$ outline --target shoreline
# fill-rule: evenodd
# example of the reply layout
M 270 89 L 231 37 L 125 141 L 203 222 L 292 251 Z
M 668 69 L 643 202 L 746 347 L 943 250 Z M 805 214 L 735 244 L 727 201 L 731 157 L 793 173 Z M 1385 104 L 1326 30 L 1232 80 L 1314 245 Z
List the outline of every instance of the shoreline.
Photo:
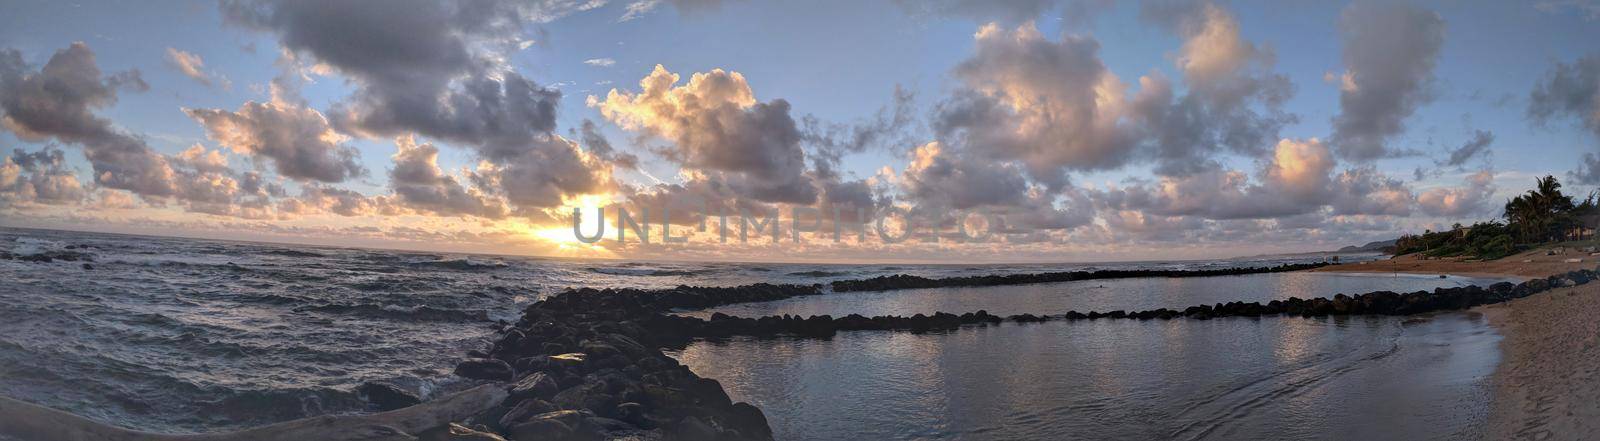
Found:
M 668 311 L 823 294 L 822 285 L 752 285 L 722 288 L 686 287 L 655 290 L 572 289 L 531 304 L 515 324 L 503 323 L 490 349 L 468 351 L 468 358 L 456 367 L 456 376 L 499 385 L 510 394 L 460 420 L 470 429 L 518 438 L 543 438 L 585 435 L 742 439 L 771 439 L 771 430 L 760 408 L 731 401 L 715 379 L 701 378 L 652 348 L 674 347 L 698 339 L 738 335 L 826 337 L 843 330 L 922 331 L 989 325 L 1003 321 L 1025 323 L 1058 320 L 1133 319 L 1207 319 L 1237 316 L 1407 315 L 1446 310 L 1485 312 L 1506 337 L 1498 345 L 1504 357 L 1493 373 L 1494 397 L 1486 430 L 1498 438 L 1554 439 L 1551 434 L 1590 433 L 1587 427 L 1571 409 L 1595 400 L 1574 401 L 1568 374 L 1555 381 L 1548 372 L 1594 371 L 1594 358 L 1573 358 L 1573 347 L 1592 349 L 1600 332 L 1580 333 L 1577 339 L 1560 334 L 1577 328 L 1566 322 L 1600 316 L 1600 306 L 1591 301 L 1600 291 L 1594 270 L 1577 270 L 1593 262 L 1527 265 L 1535 259 L 1519 259 L 1517 263 L 1418 260 L 1414 259 L 1329 265 L 1300 271 L 1372 274 L 1473 274 L 1522 279 L 1526 282 L 1436 289 L 1432 292 L 1397 293 L 1385 291 L 1321 298 L 1193 306 L 1182 310 L 1120 311 L 998 317 L 984 312 L 905 317 L 778 317 L 744 318 L 712 315 L 711 321 L 672 316 Z M 15 406 L 0 405 L 0 421 L 17 416 Z M 1529 298 L 1560 297 L 1542 302 L 1528 302 Z M 1584 376 L 1578 386 L 1598 384 Z M 1600 323 L 1579 323 L 1590 328 L 1600 329 Z
M 1502 337 L 1498 345 L 1502 357 L 1489 382 L 1492 397 L 1485 429 L 1486 439 L 1527 440 L 1576 440 L 1600 431 L 1600 340 L 1600 285 L 1589 285 L 1555 288 L 1542 294 L 1500 303 L 1473 307 L 1466 311 L 1480 313 Z M 1492 261 L 1426 260 L 1404 255 L 1390 260 L 1342 264 L 1309 270 L 1319 272 L 1433 274 L 1483 277 L 1541 278 L 1595 265 L 1599 258 L 1582 255 L 1546 255 L 1542 248 Z M 1581 262 L 1567 262 L 1575 257 Z
M 1502 356 L 1491 381 L 1494 396 L 1486 432 L 1494 439 L 1541 440 L 1577 440 L 1600 431 L 1600 356 L 1596 341 L 1600 336 L 1600 321 L 1594 320 L 1600 313 L 1600 289 L 1592 285 L 1554 289 L 1544 295 L 1476 308 L 1503 337 L 1499 344 Z

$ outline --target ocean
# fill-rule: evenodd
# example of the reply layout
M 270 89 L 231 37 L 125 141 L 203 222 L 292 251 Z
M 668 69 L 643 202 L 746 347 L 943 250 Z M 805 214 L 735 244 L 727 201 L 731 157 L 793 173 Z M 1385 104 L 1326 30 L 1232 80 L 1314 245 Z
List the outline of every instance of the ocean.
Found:
M 614 261 L 435 253 L 0 228 L 0 252 L 73 257 L 46 262 L 0 260 L 0 394 L 129 428 L 178 433 L 229 430 L 312 416 L 366 411 L 354 388 L 368 381 L 386 382 L 427 397 L 466 387 L 450 371 L 468 350 L 484 348 L 501 322 L 513 320 L 532 302 L 571 287 L 736 286 L 762 282 L 807 284 L 899 274 L 933 277 L 1102 269 L 1201 269 L 1318 261 L 1325 256 L 1274 256 L 1206 261 L 1004 265 L 849 265 Z M 847 332 L 829 340 L 788 339 L 699 342 L 673 354 L 702 376 L 721 380 L 733 398 L 763 407 L 780 439 L 881 438 L 1010 439 L 1062 434 L 1281 439 L 1325 425 L 1367 417 L 1360 413 L 1326 419 L 1328 409 L 1365 408 L 1383 418 L 1405 418 L 1362 403 L 1375 397 L 1394 406 L 1421 399 L 1471 404 L 1497 360 L 1492 329 L 1467 314 L 1418 320 L 1378 317 L 1335 319 L 1268 318 L 1157 322 L 1127 321 L 998 326 L 939 334 Z M 1184 306 L 1222 301 L 1325 296 L 1382 289 L 1410 290 L 1493 282 L 1487 279 L 1315 275 L 1292 273 L 1188 279 L 1131 279 L 1040 285 L 837 294 L 715 309 L 733 315 L 953 312 L 1032 313 Z M 1413 417 L 1459 431 L 1476 430 L 1472 410 L 1455 419 L 1427 412 Z M 1434 381 L 1405 381 L 1419 370 L 1450 373 Z

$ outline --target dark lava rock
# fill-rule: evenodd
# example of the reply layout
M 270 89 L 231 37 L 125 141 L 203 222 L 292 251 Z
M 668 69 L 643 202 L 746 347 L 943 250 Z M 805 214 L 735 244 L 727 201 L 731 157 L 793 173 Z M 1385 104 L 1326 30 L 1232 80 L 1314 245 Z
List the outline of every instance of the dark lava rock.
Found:
M 509 428 L 509 435 L 516 441 L 537 441 L 569 439 L 574 433 L 574 429 L 566 423 L 556 419 L 534 419 Z
M 499 381 L 508 381 L 512 379 L 513 375 L 512 367 L 504 361 L 496 359 L 483 359 L 469 359 L 458 364 L 454 371 L 455 375 L 471 379 Z
M 676 439 L 691 440 L 711 440 L 717 438 L 718 434 L 718 430 L 707 424 L 694 416 L 690 416 L 684 418 L 670 427 L 670 432 Z
M 543 372 L 533 372 L 517 382 L 511 391 L 510 395 L 512 399 L 535 398 L 547 399 L 555 395 L 559 390 L 557 383 L 551 376 Z
M 357 387 L 356 392 L 361 396 L 378 412 L 400 409 L 418 404 L 422 401 L 415 395 L 390 384 L 373 382 L 367 382 Z
M 503 415 L 498 421 L 500 427 L 507 428 L 513 427 L 529 420 L 532 416 L 544 414 L 558 410 L 555 406 L 548 402 L 538 399 L 526 399 L 519 402 Z
M 903 274 L 877 277 L 863 280 L 843 280 L 830 283 L 834 292 L 864 291 L 877 291 L 947 287 L 998 286 L 1045 283 L 1055 283 L 1082 280 L 1155 277 L 1200 277 L 1271 273 L 1306 270 L 1331 265 L 1327 262 L 1300 264 L 1287 264 L 1271 267 L 1245 267 L 1199 270 L 1108 270 L 969 276 L 934 279 Z

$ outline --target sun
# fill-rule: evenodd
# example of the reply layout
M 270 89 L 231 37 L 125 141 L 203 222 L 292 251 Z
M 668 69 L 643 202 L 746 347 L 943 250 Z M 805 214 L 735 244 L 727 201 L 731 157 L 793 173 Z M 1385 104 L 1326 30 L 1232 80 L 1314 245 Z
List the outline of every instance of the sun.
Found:
M 612 195 L 582 195 L 565 200 L 561 207 L 553 209 L 556 218 L 561 219 L 561 223 L 556 225 L 522 225 L 524 233 L 542 242 L 556 245 L 559 250 L 571 251 L 603 249 L 596 244 L 588 244 L 580 241 L 572 227 L 571 218 L 574 209 L 580 209 L 588 215 L 580 217 L 581 231 L 591 234 L 601 228 L 599 217 L 593 215 L 595 210 L 606 206 L 612 202 Z

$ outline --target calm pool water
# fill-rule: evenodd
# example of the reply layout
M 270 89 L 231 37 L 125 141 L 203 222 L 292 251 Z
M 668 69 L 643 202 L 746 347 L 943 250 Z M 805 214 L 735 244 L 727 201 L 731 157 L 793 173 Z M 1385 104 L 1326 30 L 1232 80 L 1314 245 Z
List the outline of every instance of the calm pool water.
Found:
M 1454 313 L 1425 317 L 1242 318 L 1158 321 L 1110 320 L 974 327 L 943 334 L 847 332 L 828 340 L 794 339 L 699 342 L 673 354 L 703 377 L 719 379 L 735 400 L 748 401 L 764 409 L 780 439 L 1453 439 L 1478 437 L 1489 405 L 1488 377 L 1498 361 L 1497 334 L 1476 314 Z M 1193 279 L 1143 279 L 1013 287 L 838 294 L 720 308 L 715 311 L 744 316 L 779 314 L 903 314 L 938 311 L 959 313 L 984 309 L 1000 314 L 1173 307 L 1237 300 L 1258 301 L 1291 296 L 1310 297 L 1385 289 L 1401 291 L 1499 281 L 1494 279 L 1341 275 L 1296 273 Z

